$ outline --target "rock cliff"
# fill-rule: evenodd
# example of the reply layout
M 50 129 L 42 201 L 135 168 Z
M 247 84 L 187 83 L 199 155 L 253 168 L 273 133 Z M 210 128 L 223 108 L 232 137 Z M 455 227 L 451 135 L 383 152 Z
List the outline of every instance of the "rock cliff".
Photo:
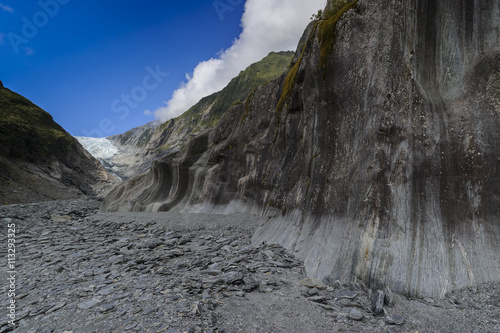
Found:
M 370 0 L 348 1 L 329 1 L 322 17 L 308 25 L 288 72 L 254 91 L 243 104 L 232 107 L 214 129 L 202 133 L 189 143 L 187 149 L 154 162 L 150 171 L 126 182 L 111 193 L 103 202 L 102 211 L 134 211 L 199 210 L 225 212 L 253 210 L 269 217 L 259 228 L 252 240 L 280 243 L 304 259 L 308 274 L 328 282 L 359 280 L 374 289 L 389 285 L 396 291 L 412 296 L 441 297 L 452 289 L 500 279 L 500 144 L 500 2 L 493 0 L 476 1 L 460 0 L 412 0 L 400 1 Z
M 118 180 L 113 177 L 104 170 L 98 161 L 91 156 L 78 142 L 53 120 L 52 116 L 22 96 L 0 86 L 0 204 L 46 201 L 53 199 L 61 199 L 76 198 L 84 194 L 89 195 L 103 194 L 108 192 L 110 187 L 117 184 Z

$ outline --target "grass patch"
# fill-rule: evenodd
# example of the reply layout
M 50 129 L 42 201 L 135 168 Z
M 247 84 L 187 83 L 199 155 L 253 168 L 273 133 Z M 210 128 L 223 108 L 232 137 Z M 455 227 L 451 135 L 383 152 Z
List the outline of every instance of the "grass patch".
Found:
M 231 104 L 231 108 L 232 107 L 243 104 L 244 103 L 240 100 L 236 100 Z
M 245 103 L 245 112 L 241 119 L 240 123 L 240 127 L 247 116 L 250 110 L 250 107 L 251 101 L 253 98 L 257 90 L 257 88 L 256 88 L 251 91 L 251 92 L 248 96 Z
M 293 89 L 295 85 L 296 79 L 306 47 L 306 45 L 302 45 L 303 50 L 300 57 L 290 70 L 283 84 L 282 93 L 280 99 L 276 108 L 277 111 L 282 110 L 283 106 L 284 106 L 286 101 Z
M 154 130 L 150 128 L 143 132 L 137 141 L 137 147 L 142 147 L 146 145 L 151 139 L 154 133 Z
M 120 140 L 119 138 L 120 144 L 125 145 L 130 138 L 132 137 L 134 131 L 130 130 L 125 133 L 121 135 L 120 136 Z
M 243 71 L 241 71 L 237 77 L 233 78 L 227 86 L 219 92 L 213 94 L 204 98 L 178 118 L 186 120 L 195 128 L 203 129 L 212 127 L 216 125 L 222 116 L 230 107 L 240 104 L 255 88 L 268 82 L 282 74 L 286 69 L 295 52 L 285 52 L 272 52 L 260 61 L 251 65 Z M 210 109 L 208 116 L 202 117 L 203 113 Z
M 324 15 L 324 20 L 319 23 L 319 28 L 318 35 L 321 47 L 320 62 L 319 64 L 321 69 L 326 69 L 328 55 L 332 52 L 335 42 L 336 27 L 338 22 L 345 12 L 355 7 L 358 1 L 359 0 L 338 0 L 333 3 L 329 9 Z

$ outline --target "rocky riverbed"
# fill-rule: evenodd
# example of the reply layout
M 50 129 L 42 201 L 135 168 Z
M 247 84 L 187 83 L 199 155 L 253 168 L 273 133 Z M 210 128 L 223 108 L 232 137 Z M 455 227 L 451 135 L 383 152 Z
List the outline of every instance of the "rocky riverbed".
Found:
M 100 201 L 83 199 L 32 204 L 0 206 L 0 217 L 2 232 L 2 284 L 0 332 L 169 332 L 444 332 L 500 332 L 500 283 L 492 283 L 454 292 L 441 299 L 409 299 L 391 292 L 390 286 L 378 291 L 369 290 L 360 282 L 336 282 L 332 287 L 305 276 L 302 262 L 279 246 L 271 244 L 251 244 L 250 239 L 261 218 L 250 215 L 220 215 L 165 213 L 133 213 L 97 214 Z M 7 256 L 9 231 L 15 224 L 16 256 L 9 269 Z M 7 308 L 15 300 L 15 326 L 10 325 L 8 314 L 13 312 Z M 8 290 L 14 287 L 15 298 Z M 6 280 L 14 274 L 16 281 Z

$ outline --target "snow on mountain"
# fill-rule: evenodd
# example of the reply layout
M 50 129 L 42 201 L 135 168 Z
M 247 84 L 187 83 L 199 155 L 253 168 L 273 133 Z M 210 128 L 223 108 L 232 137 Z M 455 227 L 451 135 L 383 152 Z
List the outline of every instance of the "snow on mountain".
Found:
M 120 154 L 119 148 L 111 141 L 106 138 L 82 137 L 75 137 L 86 150 L 94 157 L 102 162 L 104 159 L 104 161 L 112 159 L 116 155 Z
M 81 137 L 75 137 L 80 143 L 92 156 L 100 161 L 104 168 L 122 180 L 127 179 L 134 175 L 130 173 L 129 165 L 134 163 L 138 164 L 141 157 L 136 154 L 136 151 L 129 149 L 126 146 L 120 147 L 119 144 L 112 141 L 107 138 Z

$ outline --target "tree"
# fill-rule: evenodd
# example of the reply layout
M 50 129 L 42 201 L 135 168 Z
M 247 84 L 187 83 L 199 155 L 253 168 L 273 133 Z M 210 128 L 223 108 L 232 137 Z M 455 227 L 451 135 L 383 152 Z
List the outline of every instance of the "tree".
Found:
M 320 20 L 322 18 L 323 14 L 323 10 L 319 9 L 317 14 L 313 14 L 311 18 L 311 20 Z

